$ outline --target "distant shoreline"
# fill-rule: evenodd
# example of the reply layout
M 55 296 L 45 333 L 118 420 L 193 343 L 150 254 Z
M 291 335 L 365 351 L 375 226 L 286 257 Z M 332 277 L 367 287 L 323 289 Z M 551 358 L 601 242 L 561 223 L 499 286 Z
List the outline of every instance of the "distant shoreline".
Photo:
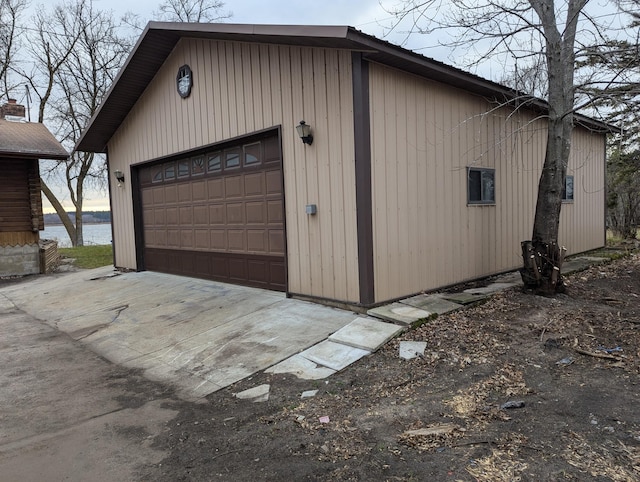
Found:
M 90 222 L 83 222 L 82 225 L 84 226 L 88 225 L 107 224 L 111 224 L 111 222 L 109 221 L 92 221 Z M 45 220 L 45 226 L 63 226 L 65 225 L 61 222 L 46 222 Z

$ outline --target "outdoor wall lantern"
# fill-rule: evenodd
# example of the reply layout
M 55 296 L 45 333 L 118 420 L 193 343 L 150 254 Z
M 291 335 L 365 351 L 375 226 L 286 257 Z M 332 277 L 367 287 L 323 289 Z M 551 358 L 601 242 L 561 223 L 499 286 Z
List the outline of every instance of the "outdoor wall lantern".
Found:
M 311 145 L 313 141 L 313 136 L 311 133 L 311 127 L 302 120 L 296 127 L 297 132 L 303 143 L 306 144 Z
M 114 173 L 114 175 L 116 179 L 118 182 L 118 186 L 121 186 L 122 182 L 123 184 L 125 179 L 124 173 L 120 170 L 115 170 Z

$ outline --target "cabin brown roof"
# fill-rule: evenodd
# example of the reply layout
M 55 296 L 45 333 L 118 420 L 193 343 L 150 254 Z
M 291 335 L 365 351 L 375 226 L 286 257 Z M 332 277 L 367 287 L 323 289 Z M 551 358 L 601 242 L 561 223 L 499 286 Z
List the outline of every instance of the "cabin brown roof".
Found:
M 256 43 L 344 49 L 362 52 L 365 59 L 383 64 L 493 99 L 505 102 L 518 98 L 520 104 L 525 103 L 528 107 L 546 112 L 549 108 L 545 101 L 522 94 L 512 89 L 429 58 L 369 35 L 348 26 L 268 25 L 198 23 L 149 22 L 97 111 L 92 118 L 76 145 L 77 150 L 91 152 L 105 152 L 107 143 L 113 135 L 181 38 L 198 38 Z M 576 120 L 589 128 L 604 131 L 610 130 L 609 125 L 578 114 Z
M 0 119 L 0 156 L 4 157 L 34 159 L 48 159 L 63 160 L 69 157 L 69 154 L 43 124 L 38 123 L 20 122 L 16 122 Z

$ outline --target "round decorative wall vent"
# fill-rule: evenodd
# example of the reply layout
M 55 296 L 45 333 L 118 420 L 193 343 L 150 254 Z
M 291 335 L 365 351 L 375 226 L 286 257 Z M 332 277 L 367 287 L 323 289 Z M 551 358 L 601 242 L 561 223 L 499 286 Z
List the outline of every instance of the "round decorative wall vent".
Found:
M 178 73 L 176 79 L 177 86 L 177 90 L 179 94 L 182 98 L 186 98 L 190 95 L 193 84 L 193 76 L 191 68 L 185 64 L 179 68 Z

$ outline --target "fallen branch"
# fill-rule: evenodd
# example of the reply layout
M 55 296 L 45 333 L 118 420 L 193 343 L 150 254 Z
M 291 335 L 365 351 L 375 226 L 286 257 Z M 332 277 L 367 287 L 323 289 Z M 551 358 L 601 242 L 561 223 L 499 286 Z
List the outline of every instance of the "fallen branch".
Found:
M 423 436 L 442 435 L 451 433 L 459 428 L 456 424 L 450 423 L 439 424 L 430 426 L 429 427 L 412 430 L 405 431 L 403 435 L 410 436 Z
M 597 353 L 586 350 L 576 347 L 575 350 L 577 353 L 593 357 L 612 360 L 619 361 L 620 361 L 620 358 L 609 354 L 603 353 Z

